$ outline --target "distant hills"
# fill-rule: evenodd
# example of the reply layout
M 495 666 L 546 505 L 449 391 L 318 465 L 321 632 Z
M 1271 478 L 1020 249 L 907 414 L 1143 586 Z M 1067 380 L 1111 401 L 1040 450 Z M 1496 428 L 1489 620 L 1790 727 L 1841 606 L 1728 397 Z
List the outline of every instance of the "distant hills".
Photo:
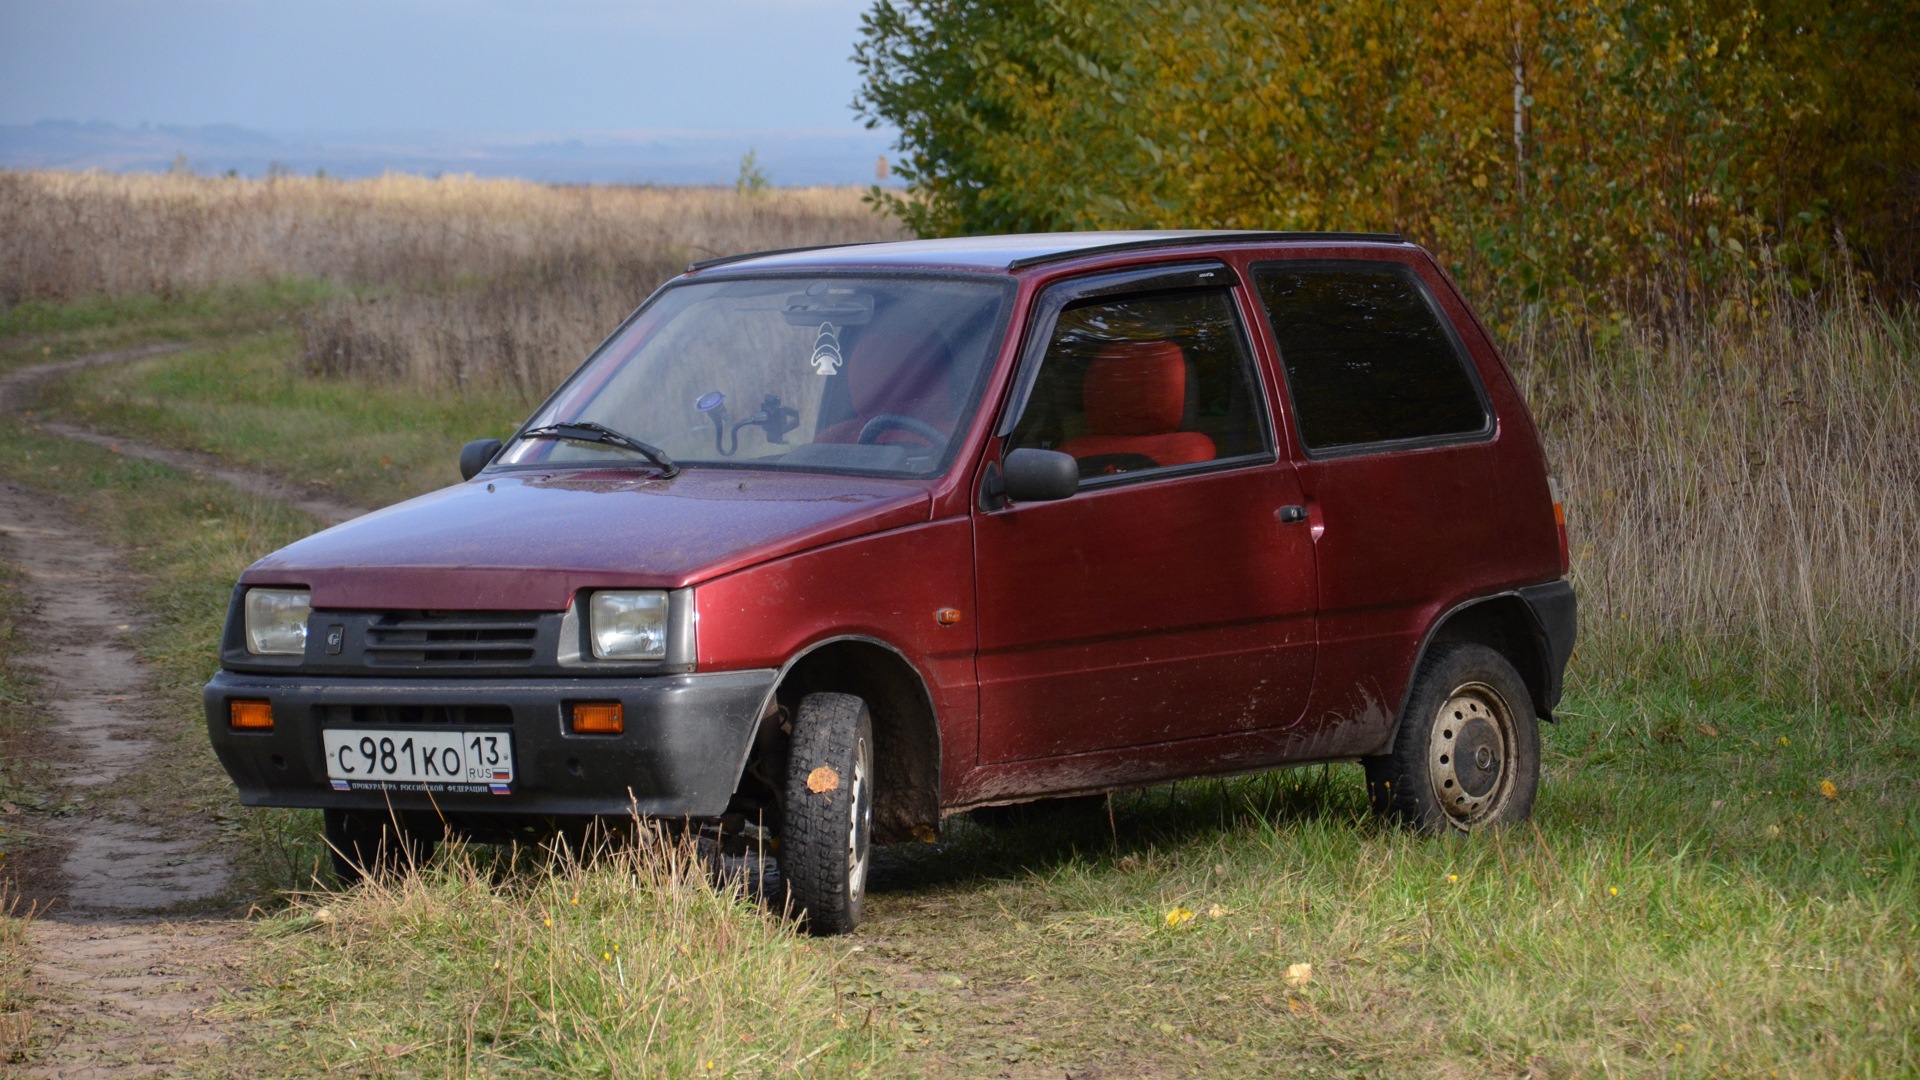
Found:
M 731 185 L 739 177 L 743 156 L 751 149 L 768 181 L 780 186 L 870 184 L 876 181 L 876 160 L 889 152 L 890 133 L 857 130 L 817 132 L 610 132 L 571 137 L 373 132 L 325 132 L 270 134 L 226 124 L 123 127 L 109 123 L 45 120 L 29 125 L 0 125 L 0 167 L 146 172 L 164 171 L 181 164 L 201 174 L 267 175 L 270 171 L 350 177 L 374 176 L 389 171 L 429 175 L 459 173 L 563 183 L 647 183 L 669 185 Z

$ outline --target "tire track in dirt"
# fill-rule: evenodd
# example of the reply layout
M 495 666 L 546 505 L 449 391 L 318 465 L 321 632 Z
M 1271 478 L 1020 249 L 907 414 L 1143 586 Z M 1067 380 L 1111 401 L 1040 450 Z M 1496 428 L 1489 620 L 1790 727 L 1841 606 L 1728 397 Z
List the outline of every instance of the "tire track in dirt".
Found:
M 46 849 L 18 883 L 24 898 L 41 913 L 31 924 L 34 1061 L 20 1076 L 76 1079 L 175 1072 L 182 1053 L 223 1041 L 226 1033 L 205 1014 L 224 988 L 237 984 L 242 922 L 207 914 L 227 890 L 232 870 L 207 824 L 184 816 L 159 817 L 114 792 L 159 747 L 152 733 L 161 720 L 133 644 L 148 626 L 127 600 L 141 584 L 94 532 L 41 494 L 0 482 L 0 558 L 21 570 L 32 614 L 23 637 L 39 646 L 22 661 L 38 679 L 46 726 L 37 732 L 32 751 L 48 760 L 62 794 L 63 812 L 38 823 Z M 248 493 L 285 501 L 328 524 L 358 516 L 367 510 L 279 479 L 234 468 L 213 457 L 42 419 L 36 429 L 223 482 Z M 39 385 L 83 369 L 165 355 L 187 346 L 160 344 L 101 353 L 0 373 L 0 418 L 18 424 Z

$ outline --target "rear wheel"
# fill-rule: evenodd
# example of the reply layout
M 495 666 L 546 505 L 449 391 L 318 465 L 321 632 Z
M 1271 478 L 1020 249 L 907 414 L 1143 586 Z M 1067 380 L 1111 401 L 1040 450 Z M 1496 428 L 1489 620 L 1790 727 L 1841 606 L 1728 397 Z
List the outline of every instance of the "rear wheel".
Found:
M 854 695 L 816 692 L 803 698 L 795 714 L 785 786 L 779 864 L 792 898 L 812 934 L 831 935 L 852 931 L 861 919 L 871 845 L 873 794 L 872 721 L 865 701 Z
M 351 885 L 370 877 L 381 878 L 396 876 L 412 868 L 424 866 L 435 849 L 439 824 L 433 815 L 407 811 L 324 809 L 324 838 L 329 846 L 334 873 L 342 884 Z
M 1428 833 L 1477 831 L 1527 820 L 1537 792 L 1539 769 L 1538 725 L 1528 688 L 1508 660 L 1494 650 L 1477 644 L 1457 643 L 1436 646 L 1420 666 L 1393 751 L 1365 761 L 1370 799 L 1375 811 L 1392 820 Z

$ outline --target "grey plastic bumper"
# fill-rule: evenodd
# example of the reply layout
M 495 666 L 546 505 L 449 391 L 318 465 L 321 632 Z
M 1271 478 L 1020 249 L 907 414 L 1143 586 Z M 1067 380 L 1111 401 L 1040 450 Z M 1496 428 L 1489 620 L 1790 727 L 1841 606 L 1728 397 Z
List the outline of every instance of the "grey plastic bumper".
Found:
M 770 669 L 621 680 L 498 680 L 442 681 L 252 675 L 221 671 L 202 694 L 215 753 L 238 786 L 245 806 L 421 809 L 537 815 L 614 814 L 708 817 L 722 814 L 736 786 L 776 672 Z M 502 795 L 332 789 L 320 737 L 323 726 L 354 726 L 356 713 L 385 717 L 358 726 L 393 728 L 409 707 L 437 710 L 485 709 L 492 723 L 460 725 L 463 730 L 511 732 L 516 771 L 509 793 Z M 622 702 L 626 730 L 620 735 L 576 735 L 567 728 L 565 705 L 579 700 Z M 234 699 L 271 702 L 275 724 L 270 732 L 235 731 L 228 718 Z

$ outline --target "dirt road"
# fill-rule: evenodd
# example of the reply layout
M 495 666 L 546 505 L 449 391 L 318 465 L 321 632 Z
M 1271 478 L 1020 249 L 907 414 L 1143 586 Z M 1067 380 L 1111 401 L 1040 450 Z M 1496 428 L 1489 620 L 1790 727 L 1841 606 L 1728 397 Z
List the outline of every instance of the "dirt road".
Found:
M 14 874 L 24 900 L 40 912 L 29 928 L 35 965 L 29 992 L 37 999 L 30 1021 L 34 1060 L 22 1076 L 87 1078 L 172 1072 L 185 1054 L 226 1037 L 205 1011 L 238 977 L 234 959 L 243 927 L 227 905 L 231 868 L 205 823 L 126 797 L 126 787 L 146 767 L 149 791 L 159 718 L 133 644 L 147 628 L 131 603 L 140 586 L 90 528 L 40 494 L 0 482 L 0 561 L 19 568 L 31 615 L 24 634 L 45 723 L 6 753 L 30 755 L 50 765 L 56 790 L 52 812 L 23 819 L 38 840 Z M 33 423 L 47 434 L 86 441 L 231 484 L 242 490 L 291 503 L 327 523 L 357 516 L 365 510 L 277 479 L 235 469 L 214 458 L 33 418 L 26 413 L 37 385 L 88 366 L 135 361 L 181 348 L 158 345 L 97 354 L 0 374 L 0 423 Z
M 36 968 L 30 989 L 38 999 L 31 1024 L 39 1062 L 25 1071 L 27 1077 L 92 1077 L 164 1071 L 180 1049 L 222 1037 L 202 1013 L 232 976 L 231 957 L 241 927 L 207 911 L 228 887 L 229 868 L 205 827 L 191 819 L 155 817 L 118 790 L 154 749 L 155 709 L 146 694 L 146 678 L 131 645 L 144 626 L 127 602 L 135 584 L 112 553 L 43 496 L 0 483 L 0 559 L 21 569 L 32 615 L 23 637 L 37 645 L 26 661 L 37 676 L 46 725 L 34 733 L 32 751 L 55 770 L 59 810 L 32 820 L 42 839 L 37 854 L 15 872 L 26 899 L 42 912 L 29 927 Z

